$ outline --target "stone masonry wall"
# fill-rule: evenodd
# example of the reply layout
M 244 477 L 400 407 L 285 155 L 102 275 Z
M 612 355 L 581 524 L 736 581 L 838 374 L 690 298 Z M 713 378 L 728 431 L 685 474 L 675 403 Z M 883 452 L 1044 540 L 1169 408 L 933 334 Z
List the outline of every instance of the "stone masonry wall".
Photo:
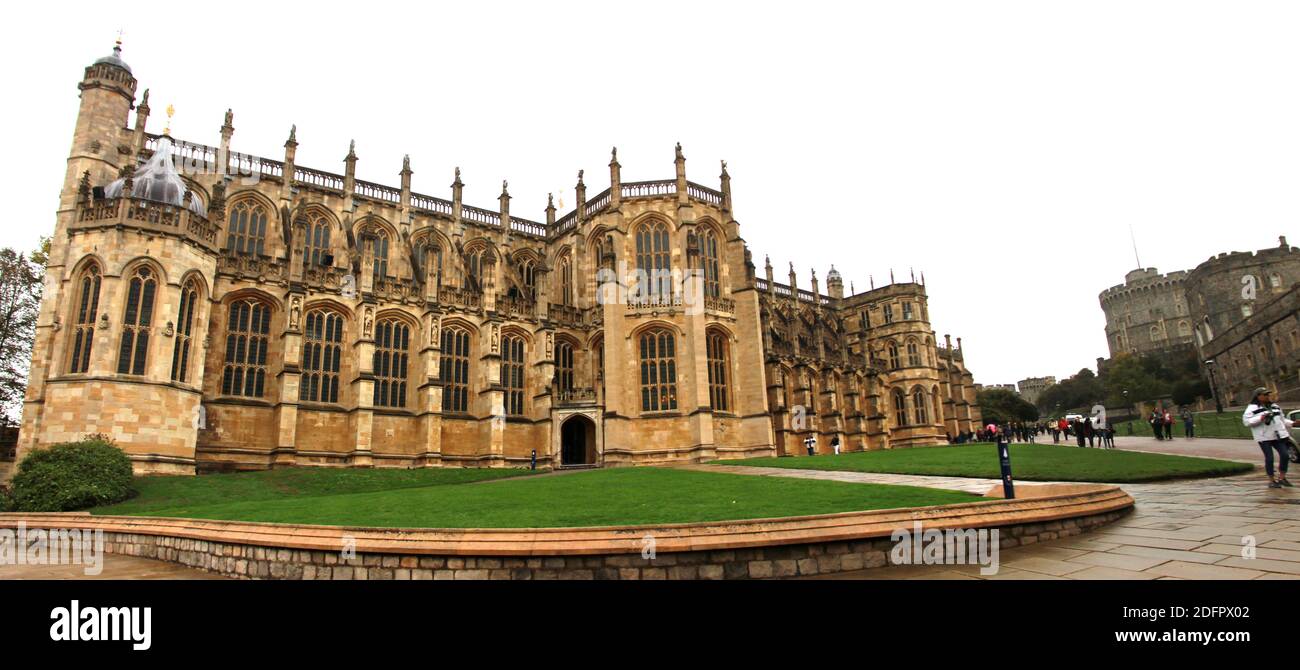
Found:
M 879 538 L 730 550 L 662 553 L 652 560 L 637 554 L 532 557 L 432 556 L 361 553 L 347 560 L 338 552 L 281 549 L 163 536 L 109 532 L 105 534 L 105 552 L 169 561 L 239 579 L 512 580 L 573 580 L 756 579 L 819 575 L 888 566 L 894 542 L 887 538 Z M 1117 520 L 1129 512 L 1132 508 L 1063 520 L 1002 526 L 999 545 L 1003 549 L 1073 536 Z

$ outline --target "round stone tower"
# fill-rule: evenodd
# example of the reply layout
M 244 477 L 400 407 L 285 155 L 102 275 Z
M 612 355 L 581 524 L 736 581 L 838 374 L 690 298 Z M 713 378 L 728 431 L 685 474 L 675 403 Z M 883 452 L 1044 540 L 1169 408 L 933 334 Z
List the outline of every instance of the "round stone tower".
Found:
M 178 172 L 173 157 L 174 143 L 166 136 L 150 140 L 144 133 L 147 93 L 138 111 L 136 129 L 127 126 L 138 83 L 122 57 L 119 43 L 111 54 L 89 65 L 80 84 L 81 101 L 47 269 L 19 444 L 20 457 L 31 449 L 79 439 L 96 432 L 111 436 L 132 459 L 137 472 L 194 472 L 197 429 L 203 423 L 200 392 L 212 278 L 215 274 L 218 226 L 209 221 L 202 195 Z

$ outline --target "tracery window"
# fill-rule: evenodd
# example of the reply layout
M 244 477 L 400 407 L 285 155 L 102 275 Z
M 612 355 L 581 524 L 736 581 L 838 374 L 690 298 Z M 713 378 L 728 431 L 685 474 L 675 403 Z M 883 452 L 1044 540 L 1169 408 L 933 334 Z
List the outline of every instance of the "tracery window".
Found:
M 307 314 L 302 366 L 302 379 L 300 385 L 300 400 L 327 403 L 338 403 L 344 319 L 339 314 L 326 310 L 313 310 Z
M 504 389 L 504 409 L 506 414 L 512 416 L 520 416 L 524 414 L 524 339 L 518 335 L 508 334 L 501 338 L 501 383 Z
M 660 220 L 640 226 L 636 236 L 636 249 L 637 267 L 644 275 L 646 284 L 644 289 L 647 295 L 660 299 L 669 298 L 672 294 L 671 250 L 667 225 Z
M 677 410 L 675 348 L 675 337 L 669 330 L 661 328 L 655 328 L 642 333 L 639 339 L 640 381 L 642 400 L 641 409 L 645 412 Z
M 374 260 L 372 282 L 377 286 L 384 278 L 388 276 L 388 260 L 389 240 L 387 234 L 382 231 L 376 231 L 370 237 L 370 242 L 372 246 Z
M 892 391 L 894 411 L 895 426 L 900 428 L 908 425 L 908 417 L 906 401 L 906 397 L 904 393 L 901 389 L 895 389 Z
M 398 319 L 385 319 L 378 322 L 375 327 L 375 348 L 373 356 L 373 372 L 375 376 L 373 404 L 379 407 L 402 408 L 406 406 L 410 336 L 410 326 Z
M 720 298 L 720 253 L 718 235 L 711 229 L 706 229 L 702 236 L 702 243 L 705 297 Z
M 922 365 L 922 362 L 917 342 L 913 341 L 909 341 L 906 345 L 909 366 L 918 367 Z
M 88 371 L 94 337 L 95 325 L 98 314 L 98 301 L 102 279 L 99 266 L 92 264 L 84 270 L 78 283 L 78 301 L 74 321 L 73 343 L 68 371 L 72 373 L 84 373 Z
M 222 395 L 260 398 L 264 395 L 267 370 L 271 308 L 254 299 L 244 299 L 231 304 L 228 310 L 227 336 L 222 381 Z
M 562 256 L 557 265 L 558 278 L 559 282 L 560 299 L 559 304 L 570 306 L 573 304 L 573 285 L 572 264 L 568 255 Z
M 265 239 L 267 224 L 267 210 L 263 205 L 252 199 L 244 199 L 231 206 L 228 225 L 227 244 L 227 251 L 242 255 L 265 255 Z
M 929 423 L 928 416 L 928 404 L 924 389 L 916 388 L 913 393 L 913 402 L 916 425 L 926 425 Z
M 157 283 L 157 279 L 152 269 L 146 266 L 141 266 L 133 273 L 128 285 L 128 291 L 123 320 L 123 328 L 117 372 L 121 374 L 144 375 L 146 366 L 151 322 Z
M 574 375 L 573 346 L 569 342 L 561 340 L 556 345 L 555 355 L 556 363 L 556 379 L 559 391 L 566 392 L 573 390 L 574 386 Z
M 526 296 L 531 300 L 536 300 L 536 267 L 533 261 L 529 260 L 524 260 L 519 264 L 518 272 L 523 285 L 522 288 Z
M 180 303 L 177 315 L 177 320 L 173 351 L 171 380 L 183 383 L 188 382 L 188 375 L 190 359 L 190 349 L 193 333 L 194 314 L 200 293 L 199 287 L 194 279 L 190 279 L 182 290 Z
M 710 393 L 711 406 L 716 411 L 729 411 L 729 406 L 728 402 L 729 356 L 727 337 L 723 332 L 713 331 L 708 334 L 706 342 L 708 378 Z
M 888 364 L 889 362 L 890 369 L 898 369 L 901 367 L 900 362 L 898 345 L 895 342 L 889 341 L 886 347 Z
M 304 215 L 305 232 L 302 242 L 302 247 L 304 251 L 304 264 L 307 269 L 329 266 L 333 263 L 326 262 L 332 260 L 330 237 L 330 226 L 329 219 L 323 213 L 312 211 Z
M 448 327 L 443 329 L 441 337 L 441 350 L 440 375 L 443 386 L 442 410 L 446 412 L 468 412 L 470 336 L 467 331 L 458 327 Z

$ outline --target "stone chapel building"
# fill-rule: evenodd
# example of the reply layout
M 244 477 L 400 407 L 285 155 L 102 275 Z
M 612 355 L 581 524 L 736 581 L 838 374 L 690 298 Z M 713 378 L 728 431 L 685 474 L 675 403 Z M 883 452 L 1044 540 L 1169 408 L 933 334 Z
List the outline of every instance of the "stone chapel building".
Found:
M 399 188 L 357 180 L 355 150 L 348 150 L 342 175 L 295 164 L 296 136 L 291 130 L 280 161 L 232 152 L 233 115 L 227 111 L 217 147 L 147 133 L 148 90 L 141 94 L 119 47 L 84 70 L 79 111 L 56 221 L 19 441 L 19 458 L 29 450 L 98 433 L 110 434 L 143 472 L 180 473 L 306 465 L 370 467 L 519 467 L 536 457 L 540 466 L 612 466 L 804 453 L 804 437 L 815 434 L 823 454 L 837 437 L 845 451 L 937 444 L 980 425 L 972 381 L 959 347 L 933 335 L 924 282 L 906 281 L 847 296 L 838 271 L 828 273 L 823 294 L 814 273 L 809 289 L 775 281 L 770 261 L 758 277 L 734 214 L 726 164 L 716 189 L 689 181 L 680 145 L 672 178 L 623 183 L 616 151 L 609 165 L 610 187 L 590 196 L 579 171 L 576 210 L 562 214 L 549 202 L 542 222 L 515 216 L 506 183 L 493 210 L 465 204 L 458 168 L 447 199 L 413 192 L 409 159 L 401 168 Z

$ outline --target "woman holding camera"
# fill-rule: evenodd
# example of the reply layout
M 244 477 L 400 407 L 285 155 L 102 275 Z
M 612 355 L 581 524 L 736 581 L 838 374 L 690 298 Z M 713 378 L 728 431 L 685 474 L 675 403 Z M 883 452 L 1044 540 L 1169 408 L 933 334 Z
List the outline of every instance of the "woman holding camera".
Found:
M 1265 386 L 1254 389 L 1252 403 L 1248 406 L 1243 417 L 1244 424 L 1252 430 L 1254 439 L 1258 442 L 1264 454 L 1266 471 L 1270 478 L 1269 488 L 1294 487 L 1286 478 L 1288 463 L 1287 445 L 1289 438 L 1288 429 L 1295 423 L 1285 417 L 1282 411 L 1273 401 L 1271 392 Z M 1273 456 L 1275 450 L 1279 456 L 1278 473 L 1275 477 Z

